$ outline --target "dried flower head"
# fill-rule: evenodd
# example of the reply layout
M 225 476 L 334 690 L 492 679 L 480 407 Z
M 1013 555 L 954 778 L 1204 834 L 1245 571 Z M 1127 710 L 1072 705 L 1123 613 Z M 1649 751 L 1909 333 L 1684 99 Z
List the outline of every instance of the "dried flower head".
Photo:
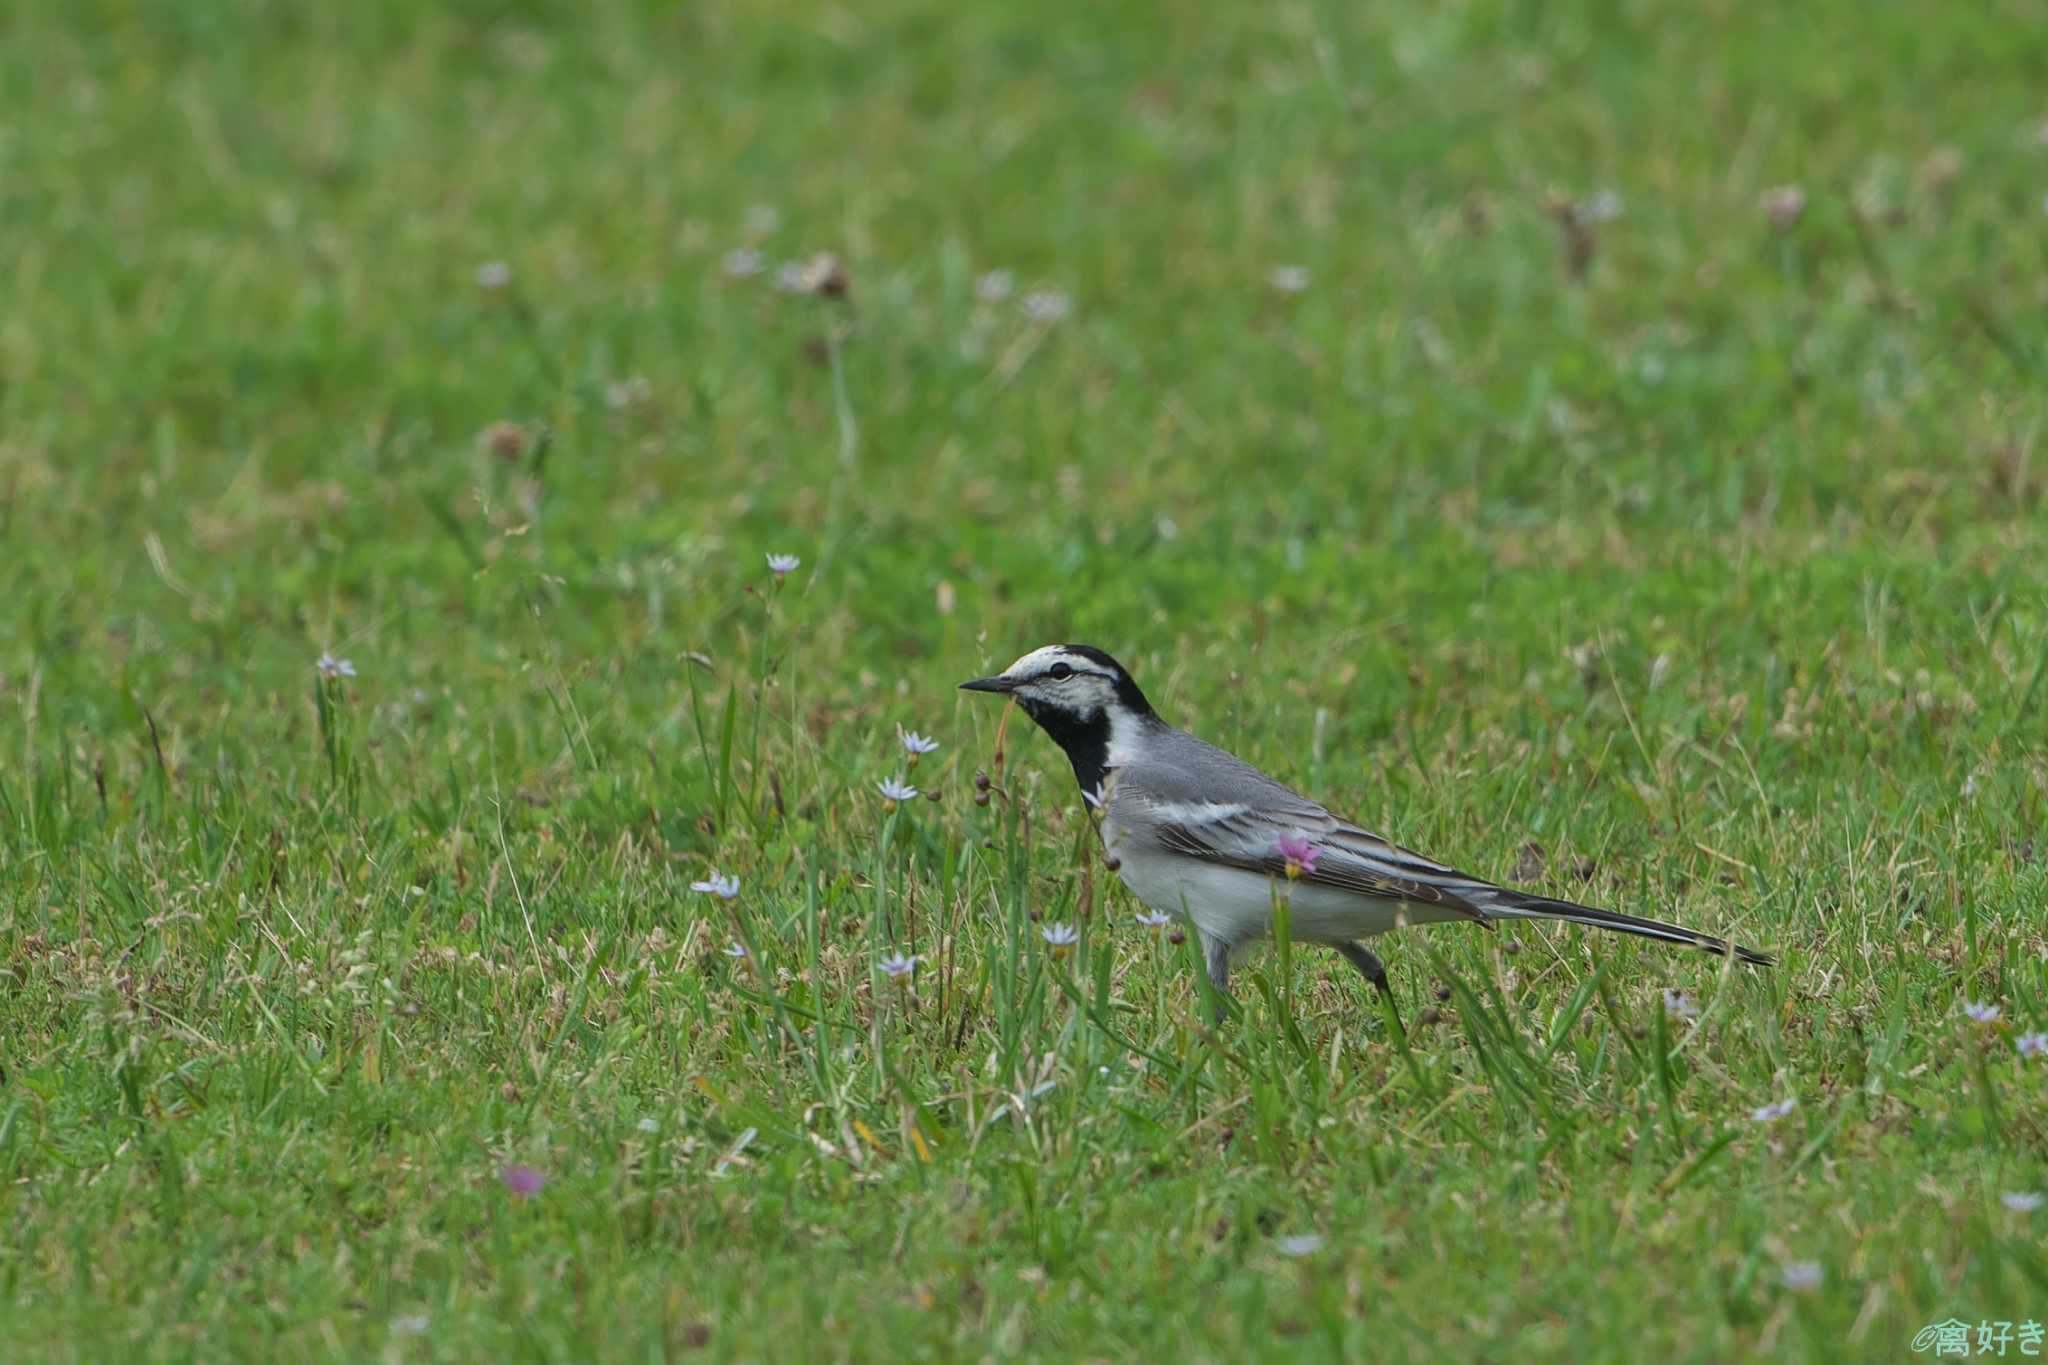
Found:
M 482 431 L 479 441 L 485 451 L 503 461 L 514 462 L 524 455 L 528 448 L 528 433 L 519 423 L 501 420 L 490 424 Z
M 829 252 L 819 252 L 803 265 L 801 277 L 803 292 L 815 294 L 821 297 L 837 299 L 845 296 L 850 289 L 850 278 L 840 258 Z
M 1768 221 L 1776 231 L 1787 232 L 1801 220 L 1807 205 L 1807 197 L 1802 187 L 1796 184 L 1786 184 L 1771 188 L 1762 195 L 1761 205 Z

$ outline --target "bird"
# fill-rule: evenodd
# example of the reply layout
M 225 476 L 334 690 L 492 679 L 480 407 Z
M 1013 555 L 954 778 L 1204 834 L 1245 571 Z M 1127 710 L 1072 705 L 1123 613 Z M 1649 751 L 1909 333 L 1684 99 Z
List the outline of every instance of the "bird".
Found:
M 1367 979 L 1399 1019 L 1385 964 L 1363 941 L 1406 925 L 1461 922 L 1492 930 L 1500 920 L 1559 920 L 1695 948 L 1762 967 L 1774 964 L 1768 954 L 1685 927 L 1509 888 L 1408 850 L 1336 814 L 1237 757 L 1163 721 L 1127 669 L 1098 647 L 1066 643 L 1035 648 L 997 675 L 967 680 L 961 689 L 1006 695 L 1065 752 L 1086 801 L 1099 810 L 1106 859 L 1135 898 L 1157 913 L 1179 917 L 1194 926 L 1222 1018 L 1232 965 L 1272 933 L 1276 897 L 1287 896 L 1291 939 L 1330 946 Z

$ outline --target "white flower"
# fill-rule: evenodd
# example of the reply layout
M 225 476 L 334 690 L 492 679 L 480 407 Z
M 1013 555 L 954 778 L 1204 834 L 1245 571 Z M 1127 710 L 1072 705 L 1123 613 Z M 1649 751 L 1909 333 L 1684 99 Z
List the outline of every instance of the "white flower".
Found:
M 1267 282 L 1272 288 L 1282 293 L 1295 294 L 1303 292 L 1309 287 L 1310 275 L 1305 267 L 1294 265 L 1274 266 L 1268 273 Z
M 1297 1258 L 1309 1256 L 1320 1250 L 1325 1244 L 1325 1239 L 1321 1234 L 1310 1233 L 1281 1237 L 1276 1240 L 1275 1246 L 1284 1255 Z
M 741 943 L 734 941 L 723 951 L 726 956 L 736 959 L 747 959 L 750 955 L 747 948 Z
M 316 661 L 315 667 L 322 677 L 329 679 L 346 678 L 353 678 L 357 676 L 356 668 L 350 660 L 343 658 L 338 659 L 329 652 L 323 652 Z
M 2040 1032 L 2032 1032 L 2019 1036 L 2015 1041 L 2016 1051 L 2023 1057 L 2035 1057 L 2048 1055 L 2048 1035 Z
M 799 567 L 802 561 L 799 557 L 793 554 L 770 553 L 766 556 L 768 567 L 778 580 L 782 579 Z
M 1785 1264 L 1781 1270 L 1781 1283 L 1786 1289 L 1796 1292 L 1812 1292 L 1820 1287 L 1824 1278 L 1823 1267 L 1816 1261 L 1797 1261 Z
M 1993 1004 L 1980 1002 L 1968 1002 L 1963 1007 L 1963 1013 L 1972 1021 L 1981 1024 L 1990 1024 L 2000 1018 L 2001 1010 L 1999 1006 Z
M 478 265 L 474 273 L 475 282 L 481 288 L 489 290 L 502 289 L 510 284 L 513 274 L 511 267 L 506 262 L 495 260 Z
M 1136 921 L 1141 927 L 1157 931 L 1171 923 L 1172 917 L 1165 913 L 1152 910 L 1147 910 L 1136 915 Z
M 636 1122 L 636 1129 L 641 1132 L 650 1134 L 658 1132 L 660 1126 L 658 1120 L 651 1117 L 643 1117 Z
M 1663 1004 L 1665 1012 L 1671 1018 L 1683 1021 L 1696 1020 L 1700 1014 L 1699 1006 L 1683 991 L 1667 988 L 1663 993 Z
M 893 980 L 902 981 L 910 977 L 915 971 L 918 961 L 916 956 L 896 953 L 882 960 L 878 965 L 881 971 Z
M 2035 1211 L 2042 1207 L 2044 1200 L 2043 1195 L 2037 1192 L 2015 1192 L 2002 1193 L 2001 1202 L 2005 1208 L 2013 1212 L 2026 1213 Z
M 877 783 L 877 789 L 885 801 L 892 805 L 913 800 L 919 795 L 917 787 L 892 778 Z
M 940 747 L 940 742 L 933 738 L 924 736 L 914 731 L 900 732 L 900 739 L 903 747 L 913 758 L 932 753 Z
M 1062 953 L 1078 943 L 1079 937 L 1077 930 L 1072 926 L 1062 921 L 1045 926 L 1041 931 L 1041 938 L 1058 953 Z
M 1798 1102 L 1796 1097 L 1788 1097 L 1753 1109 L 1751 1115 L 1752 1120 L 1759 1123 L 1770 1123 L 1786 1116 L 1795 1110 Z
M 1624 211 L 1623 201 L 1618 193 L 1610 189 L 1602 189 L 1579 205 L 1578 214 L 1581 221 L 1590 224 L 1612 221 L 1621 217 Z
M 691 890 L 700 893 L 709 894 L 728 901 L 735 899 L 739 893 L 740 883 L 736 877 L 723 875 L 713 870 L 708 878 L 691 884 Z
M 722 266 L 724 273 L 731 278 L 746 278 L 759 274 L 764 267 L 764 261 L 760 252 L 750 247 L 742 247 L 729 252 L 723 259 Z
M 1039 290 L 1027 295 L 1022 301 L 1023 311 L 1032 322 L 1049 325 L 1067 318 L 1072 306 L 1066 295 L 1054 290 Z
M 1014 279 L 1010 271 L 998 269 L 986 273 L 977 278 L 975 285 L 976 298 L 986 303 L 999 303 L 1010 297 L 1014 288 Z

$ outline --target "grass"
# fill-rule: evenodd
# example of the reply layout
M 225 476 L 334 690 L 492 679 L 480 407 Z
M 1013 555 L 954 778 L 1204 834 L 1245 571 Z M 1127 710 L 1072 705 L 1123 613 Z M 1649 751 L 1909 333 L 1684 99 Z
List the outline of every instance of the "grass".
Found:
M 2000 1197 L 2047 1186 L 2048 1076 L 2013 1040 L 2048 1023 L 2041 907 L 2048 888 L 2048 570 L 2041 50 L 2026 6 L 1739 5 L 989 6 L 82 0 L 0 18 L 0 593 L 0 1357 L 9 1361 L 924 1358 L 1898 1359 L 1925 1324 L 2048 1316 L 2040 1221 Z M 1331 953 L 1271 955 L 1239 980 L 1239 1016 L 1210 1032 L 1189 949 L 1143 933 L 1100 862 L 1057 751 L 952 684 L 1057 638 L 1111 648 L 1172 717 L 1395 837 L 1483 873 L 1736 936 L 1782 955 L 1767 973 L 1570 929 L 1418 930 L 1384 943 L 1410 1039 Z M 776 267 L 827 249 L 846 263 L 845 300 L 778 292 Z M 909 776 L 937 799 L 884 808 L 900 724 L 943 741 Z M 730 906 L 688 888 L 715 866 L 741 880 Z M 1787 183 L 1807 202 L 1781 230 L 1760 204 Z M 912 990 L 878 973 L 891 950 L 922 957 Z M 1055 958 L 1037 929 L 1075 921 L 1079 948 Z M 547 1176 L 525 1200 L 498 1179 L 507 1163 Z M 355 679 L 316 678 L 323 649 L 354 661 Z M 765 552 L 805 559 L 778 591 Z

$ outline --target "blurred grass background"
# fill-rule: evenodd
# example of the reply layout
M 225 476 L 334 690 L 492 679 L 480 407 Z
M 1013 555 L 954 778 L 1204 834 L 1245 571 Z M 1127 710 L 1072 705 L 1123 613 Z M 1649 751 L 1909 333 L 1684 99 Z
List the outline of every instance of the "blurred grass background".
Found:
M 0 13 L 0 1068 L 0 1355 L 27 1360 L 1114 1356 L 1893 1357 L 1924 1322 L 2038 1317 L 2048 1280 L 2030 1223 L 1999 1200 L 2041 1186 L 2043 1097 L 2011 1041 L 2042 1021 L 2044 551 L 2048 50 L 2030 5 L 1003 6 L 89 1 Z M 1244 991 L 1245 1018 L 1208 1040 L 1184 960 L 1136 934 L 1086 846 L 1058 755 L 1013 724 L 1004 802 L 972 804 L 997 719 L 950 687 L 1056 638 L 1110 648 L 1172 717 L 1403 841 L 1484 872 L 1733 934 L 1785 955 L 1763 978 L 1567 931 L 1406 935 L 1389 954 L 1417 1040 L 1406 1057 L 1341 963 L 1301 953 L 1294 996 Z M 712 866 L 738 872 L 762 978 L 721 958 L 732 925 L 687 886 Z M 915 776 L 941 798 L 880 821 L 899 723 L 944 740 Z M 1093 912 L 1073 963 L 1037 952 L 1031 920 Z M 884 945 L 924 955 L 918 992 L 897 997 L 868 965 Z M 777 286 L 821 251 L 843 264 L 843 299 Z M 359 671 L 316 706 L 312 660 L 329 649 Z M 493 1175 L 515 1159 L 551 1177 L 521 1203 Z M 1658 1007 L 1666 987 L 1709 1003 L 1696 1032 Z M 1965 999 L 2002 1004 L 1993 1029 L 1958 1022 Z M 806 561 L 776 593 L 765 552 Z

